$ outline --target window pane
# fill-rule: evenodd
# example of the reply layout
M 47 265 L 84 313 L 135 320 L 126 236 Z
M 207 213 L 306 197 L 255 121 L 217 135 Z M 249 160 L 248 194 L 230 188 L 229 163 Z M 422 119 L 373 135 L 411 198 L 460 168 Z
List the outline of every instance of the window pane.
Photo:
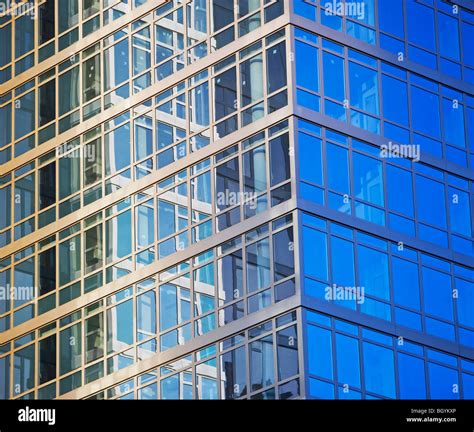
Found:
M 262 192 L 267 189 L 266 172 L 266 155 L 265 146 L 261 146 L 248 152 L 243 155 L 243 171 L 245 191 L 251 193 L 257 193 Z
M 216 121 L 237 110 L 237 97 L 236 74 L 236 68 L 232 68 L 214 78 L 215 94 L 215 119 Z
M 247 247 L 246 251 L 247 267 L 247 288 L 249 292 L 253 292 L 269 286 L 270 282 L 270 252 L 269 239 L 267 238 L 259 241 Z
M 219 260 L 217 266 L 218 275 L 219 297 L 221 303 L 227 303 L 235 299 L 240 298 L 243 294 L 243 273 L 242 252 L 239 250 Z
M 226 399 L 232 399 L 246 395 L 246 370 L 245 347 L 241 347 L 237 349 L 226 353 L 221 356 L 221 379 L 223 383 L 224 397 Z
M 276 185 L 290 178 L 290 161 L 289 138 L 288 132 L 270 141 L 270 170 L 271 186 Z
M 272 93 L 277 90 L 287 85 L 286 73 L 287 75 L 286 66 L 286 59 L 285 44 L 286 43 L 282 42 L 277 45 L 271 48 L 266 52 L 267 56 L 267 89 L 268 93 Z
M 357 198 L 360 198 L 371 203 L 382 206 L 384 205 L 383 183 L 382 172 L 382 163 L 375 159 L 353 152 L 354 187 L 354 192 Z
M 226 0 L 213 0 L 212 4 L 213 16 L 213 26 L 214 32 L 226 26 L 232 22 L 234 18 L 234 10 L 233 3 Z
M 386 300 L 390 300 L 389 282 L 388 261 L 387 255 L 381 252 L 359 245 L 358 252 L 359 285 L 364 288 L 366 293 Z
M 310 374 L 333 380 L 332 340 L 330 331 L 309 324 L 307 328 L 308 334 L 307 336 L 308 340 L 308 366 Z
M 416 178 L 417 207 L 418 217 L 420 221 L 429 223 L 444 228 L 446 227 L 446 212 L 444 190 L 444 185 L 436 181 L 417 175 Z
M 267 386 L 274 384 L 273 342 L 272 334 L 266 337 L 254 342 L 249 345 L 250 357 L 250 379 L 251 391 L 255 391 Z
M 367 391 L 391 398 L 395 398 L 395 387 L 394 366 L 393 351 L 388 349 L 365 342 L 363 344 L 364 372 L 365 378 L 365 386 Z
M 324 95 L 340 101 L 344 101 L 345 95 L 344 60 L 341 58 L 325 51 L 323 54 L 324 86 Z
M 409 0 L 407 3 L 408 38 L 411 42 L 435 52 L 434 12 L 432 8 L 430 8 L 419 3 L 414 0 Z
M 422 275 L 423 277 L 424 299 L 425 311 L 430 314 L 449 320 L 453 320 L 453 292 L 451 288 L 451 279 L 449 275 L 429 268 L 423 267 Z
M 342 147 L 327 143 L 327 165 L 328 187 L 339 192 L 346 194 L 350 194 L 349 182 L 348 155 L 348 151 Z
M 408 126 L 408 111 L 407 88 L 406 83 L 391 77 L 384 75 L 382 77 L 383 107 L 384 117 L 390 120 L 403 125 Z
M 60 286 L 74 280 L 80 276 L 81 272 L 81 243 L 80 236 L 76 236 L 67 241 L 64 242 L 59 245 L 59 262 L 60 282 Z
M 13 386 L 13 395 L 15 396 L 28 390 L 32 389 L 35 385 L 35 346 L 34 344 L 15 352 L 14 357 Z
M 429 363 L 430 399 L 459 399 L 459 390 L 454 390 L 459 388 L 458 371 L 437 364 Z
M 293 232 L 293 228 L 288 228 L 273 235 L 273 237 L 274 281 L 277 281 L 293 274 L 294 272 L 294 253 Z
M 241 63 L 240 68 L 241 90 L 241 106 L 245 106 L 262 98 L 263 98 L 263 62 L 262 55 L 260 54 Z
M 128 39 L 125 39 L 112 47 L 104 51 L 104 88 L 106 91 L 117 86 L 123 82 L 129 79 L 129 48 Z
M 412 125 L 415 130 L 419 131 L 438 138 L 440 137 L 440 124 L 439 101 L 438 96 L 434 94 L 411 85 L 412 107 Z
M 110 133 L 105 136 L 105 161 L 106 175 L 112 174 L 130 165 L 131 158 L 130 153 L 130 127 L 128 123 Z
M 277 333 L 277 348 L 278 370 L 278 379 L 283 380 L 298 374 L 299 370 L 298 357 L 298 343 L 296 326 L 292 326 L 278 332 Z
M 238 200 L 240 190 L 240 186 L 239 163 L 238 158 L 234 158 L 220 165 L 216 168 L 216 204 L 218 210 L 222 210 L 228 207 L 233 206 L 239 203 Z
M 312 91 L 317 92 L 319 91 L 318 69 L 318 49 L 310 45 L 297 40 L 295 43 L 297 64 L 296 62 L 296 84 Z M 326 73 L 326 67 L 324 72 Z
M 137 297 L 137 337 L 139 341 L 150 337 L 156 334 L 157 330 L 156 325 L 156 296 L 154 291 L 149 291 Z
M 396 303 L 405 306 L 419 310 L 420 308 L 419 281 L 418 272 L 418 265 L 414 263 L 394 257 L 392 257 L 392 273 L 394 297 Z
M 132 232 L 131 221 L 131 211 L 126 211 L 120 215 L 106 222 L 106 249 L 107 263 L 110 263 L 131 253 L 131 236 Z
M 160 330 L 164 330 L 182 323 L 189 320 L 191 312 L 190 295 L 190 290 L 175 284 L 162 284 L 159 289 L 160 295 Z
M 33 131 L 35 127 L 35 92 L 31 92 L 18 99 L 15 103 L 15 138 L 17 139 Z
M 56 202 L 56 163 L 50 163 L 49 165 L 42 167 L 39 171 L 39 210 L 41 210 L 48 207 Z
M 78 323 L 60 332 L 60 375 L 67 373 L 79 367 L 82 363 L 82 335 L 81 324 Z
M 39 92 L 38 97 L 39 98 L 38 105 L 39 126 L 42 126 L 54 120 L 56 116 L 56 112 L 55 108 L 56 104 L 56 80 L 52 80 L 39 88 Z
M 58 32 L 61 33 L 67 30 L 77 24 L 78 20 L 78 0 L 62 0 L 58 2 Z
M 77 150 L 60 159 L 59 160 L 59 199 L 62 199 L 76 192 L 80 189 L 80 152 Z
M 388 205 L 391 210 L 413 217 L 413 193 L 412 176 L 410 172 L 391 165 L 386 166 L 387 172 L 387 189 Z M 399 192 L 403 190 L 403 194 Z
M 104 343 L 103 314 L 101 313 L 90 318 L 85 321 L 85 339 L 86 359 L 86 363 L 88 363 L 103 356 L 104 354 Z
M 85 266 L 85 274 L 87 274 L 103 265 L 103 255 L 102 232 L 102 226 L 101 224 L 89 229 L 85 233 L 85 250 L 84 254 Z
M 100 57 L 101 56 L 97 55 L 89 59 L 84 62 L 83 67 L 83 93 L 84 103 L 94 98 L 99 95 L 101 90 L 100 71 Z
M 354 276 L 354 258 L 353 243 L 336 237 L 331 237 L 332 272 L 332 276 L 333 282 L 343 287 L 355 287 Z
M 326 234 L 312 229 L 308 227 L 303 227 L 303 237 L 304 259 L 304 270 L 305 274 L 309 275 L 322 280 L 327 280 L 328 274 L 328 266 L 326 238 Z
M 133 343 L 134 338 L 133 335 L 134 322 L 133 315 L 133 300 L 129 300 L 107 311 L 107 352 L 108 354 L 122 351 L 124 349 Z
M 53 247 L 39 254 L 39 295 L 43 295 L 55 289 L 56 287 L 56 249 L 57 248 Z
M 400 397 L 402 399 L 426 399 L 426 389 L 424 364 L 423 360 L 402 353 L 398 353 L 398 362 Z
M 379 114 L 379 102 L 377 82 L 377 72 L 373 70 L 356 63 L 349 62 L 350 88 L 350 101 L 352 106 L 374 114 Z
M 360 376 L 359 353 L 359 344 L 358 340 L 341 334 L 336 334 L 336 344 L 337 366 L 338 380 L 340 384 L 347 385 L 350 387 L 360 387 Z
M 43 339 L 39 343 L 39 384 L 45 383 L 56 378 L 56 334 Z

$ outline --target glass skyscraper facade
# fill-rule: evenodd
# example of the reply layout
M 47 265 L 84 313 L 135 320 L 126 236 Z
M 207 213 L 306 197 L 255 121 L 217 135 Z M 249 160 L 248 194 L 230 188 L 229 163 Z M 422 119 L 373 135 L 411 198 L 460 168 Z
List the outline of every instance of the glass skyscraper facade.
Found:
M 472 234 L 474 195 L 474 3 L 469 0 L 170 0 L 48 0 L 37 2 L 0 1 L 0 164 L 0 399 L 474 399 L 474 246 Z

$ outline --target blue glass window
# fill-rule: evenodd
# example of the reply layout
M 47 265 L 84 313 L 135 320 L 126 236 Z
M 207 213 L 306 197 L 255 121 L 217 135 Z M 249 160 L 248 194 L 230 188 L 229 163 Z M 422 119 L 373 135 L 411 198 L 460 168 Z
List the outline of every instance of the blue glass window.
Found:
M 420 221 L 430 223 L 437 226 L 445 228 L 446 226 L 446 214 L 444 190 L 444 185 L 436 181 L 417 175 L 416 177 L 417 207 L 418 217 Z
M 455 145 L 455 146 L 464 148 L 466 144 L 465 143 L 464 120 L 464 107 L 460 104 L 454 105 L 452 100 L 443 99 L 444 132 L 446 143 Z
M 377 160 L 358 153 L 353 153 L 354 190 L 356 197 L 377 205 L 383 206 L 384 202 L 382 170 L 382 163 Z
M 408 111 L 407 88 L 406 83 L 394 78 L 384 75 L 382 77 L 383 107 L 384 117 L 397 123 L 408 126 Z
M 434 18 L 434 13 L 432 9 L 423 5 L 415 0 L 407 0 L 408 37 L 409 41 L 432 51 L 435 51 L 435 41 Z
M 351 387 L 360 387 L 360 377 L 359 354 L 358 340 L 341 334 L 336 334 L 337 371 L 339 383 L 346 384 Z
M 471 217 L 469 195 L 468 193 L 451 187 L 448 188 L 449 196 L 450 226 L 453 231 L 467 236 L 471 236 Z
M 326 241 L 326 234 L 312 229 L 308 227 L 303 227 L 303 237 L 304 259 L 304 270 L 306 274 L 322 280 L 327 280 L 328 272 L 327 250 Z
M 399 397 L 402 399 L 426 399 L 426 390 L 424 364 L 423 360 L 402 353 L 398 353 L 398 363 L 399 385 L 400 392 Z
M 437 364 L 429 363 L 430 391 L 430 398 L 435 399 L 459 399 L 459 390 L 458 375 L 456 371 L 454 370 Z
M 404 37 L 404 28 L 403 5 L 403 0 L 378 0 L 378 9 L 379 21 L 380 29 L 385 32 L 390 33 L 399 37 L 402 38 Z
M 350 90 L 350 96 L 351 106 L 355 107 L 374 114 L 379 114 L 379 101 L 377 81 L 377 73 L 376 71 L 356 63 L 350 61 L 349 66 Z
M 414 263 L 396 257 L 392 257 L 392 273 L 393 283 L 394 299 L 397 304 L 420 310 L 419 280 L 418 273 L 418 265 Z
M 308 361 L 309 373 L 318 376 L 329 379 L 333 378 L 332 342 L 331 333 L 330 331 L 309 324 L 308 329 Z
M 349 184 L 348 163 L 348 151 L 345 149 L 339 146 L 328 143 L 326 147 L 327 169 L 328 183 L 328 187 L 344 194 L 350 194 Z
M 460 324 L 469 326 L 474 328 L 474 284 L 465 280 L 460 279 L 456 278 L 456 288 L 458 292 L 457 301 L 457 311 L 458 319 Z
M 366 391 L 378 394 L 391 398 L 395 398 L 395 385 L 394 364 L 393 351 L 364 341 L 363 346 L 364 370 Z
M 388 267 L 388 258 L 386 254 L 363 246 L 358 245 L 358 252 L 359 285 L 364 288 L 366 293 L 386 300 L 390 299 Z
M 296 66 L 296 84 L 318 93 L 319 88 L 318 77 L 318 49 L 300 41 L 296 41 L 296 57 L 297 61 Z
M 387 189 L 388 205 L 390 209 L 408 216 L 413 216 L 413 195 L 412 176 L 410 172 L 388 164 L 386 168 L 387 180 Z
M 327 52 L 323 52 L 324 95 L 343 102 L 345 98 L 345 88 L 344 81 L 345 83 L 344 70 L 344 59 Z
M 453 320 L 453 293 L 451 287 L 451 279 L 449 275 L 429 268 L 423 267 L 422 274 L 423 279 L 424 297 L 425 311 L 430 314 L 450 320 Z
M 461 59 L 460 58 L 459 43 L 459 36 L 458 19 L 454 18 L 442 13 L 438 13 L 438 27 L 439 37 L 438 35 L 440 55 L 457 60 Z
M 344 287 L 355 287 L 354 276 L 354 260 L 353 243 L 336 237 L 331 237 L 332 274 L 333 282 Z
M 306 180 L 319 185 L 323 184 L 322 153 L 322 144 L 320 139 L 313 137 L 302 132 L 301 131 L 298 135 L 300 154 L 300 175 L 303 180 Z
M 434 94 L 414 86 L 411 86 L 412 104 L 412 124 L 414 129 L 432 136 L 439 138 L 440 136 L 440 124 L 439 101 L 438 96 Z

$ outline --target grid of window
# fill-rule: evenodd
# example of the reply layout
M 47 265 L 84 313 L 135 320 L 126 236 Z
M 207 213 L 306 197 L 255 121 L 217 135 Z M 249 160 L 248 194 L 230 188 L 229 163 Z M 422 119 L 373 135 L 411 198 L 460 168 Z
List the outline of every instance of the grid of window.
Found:
M 95 128 L 15 171 L 1 177 L 0 194 L 7 208 L 0 218 L 0 245 L 4 246 L 29 234 L 131 183 L 167 166 L 193 152 L 287 105 L 286 51 L 283 31 L 267 37 L 265 42 L 259 41 L 238 53 L 238 59 L 234 55 L 165 91 L 111 120 Z
M 384 399 L 388 398 L 411 399 L 472 399 L 474 387 L 474 362 L 425 347 L 402 338 L 393 337 L 383 333 L 317 313 L 308 309 L 305 314 L 305 346 L 307 350 L 308 397 L 327 399 Z
M 312 110 L 323 113 L 338 120 L 401 143 L 413 143 L 419 145 L 422 151 L 464 166 L 472 166 L 474 134 L 474 97 L 468 95 L 389 64 L 301 29 L 295 27 L 295 35 L 297 103 Z
M 147 372 L 94 395 L 86 399 L 118 399 L 122 400 L 135 399 L 198 399 L 202 400 L 219 399 L 296 399 L 300 394 L 298 355 L 299 340 L 296 325 L 296 312 L 291 312 L 261 324 L 189 355 Z
M 246 233 L 227 242 L 138 283 L 19 338 L 0 347 L 0 367 L 0 376 L 13 378 L 2 382 L 2 395 L 23 396 L 35 387 L 44 385 L 51 389 L 50 381 L 60 378 L 59 386 L 71 390 L 68 383 L 81 383 L 82 373 L 86 384 L 153 355 L 184 344 L 192 338 L 200 336 L 287 298 L 295 295 L 293 230 L 291 214 Z M 97 253 L 86 245 L 85 250 L 86 257 L 96 258 Z M 71 285 L 69 292 L 76 287 Z M 120 251 L 121 244 L 116 245 Z
M 402 157 L 384 155 L 381 149 L 326 128 L 299 119 L 298 144 L 300 155 L 300 192 L 302 197 L 310 201 L 330 207 L 339 211 L 397 231 L 466 255 L 474 256 L 474 245 L 472 238 L 471 182 L 463 178 Z
M 71 45 L 130 12 L 148 1 L 146 0 L 46 0 L 39 4 L 31 0 L 17 4 L 17 8 L 6 13 L 0 20 L 0 83 L 3 83 L 24 72 L 67 48 Z M 177 0 L 172 0 L 170 4 L 157 9 L 157 13 L 173 5 Z M 12 2 L 4 0 L 0 2 L 5 9 Z
M 3 259 L 0 280 L 3 286 L 25 287 L 37 287 L 35 292 L 17 299 L 2 299 L 0 310 L 0 330 L 4 331 L 69 301 L 119 277 L 170 255 L 273 207 L 291 198 L 291 185 L 290 144 L 287 120 L 255 135 L 158 183 L 150 185 L 144 190 L 44 240 L 24 249 L 13 256 Z
M 304 291 L 306 295 L 343 307 L 425 333 L 467 346 L 474 347 L 474 275 L 474 270 L 432 256 L 407 247 L 400 243 L 393 243 L 333 222 L 329 222 L 307 213 L 303 213 L 302 222 L 303 265 L 305 278 Z
M 474 14 L 458 5 L 438 0 L 342 0 L 338 2 L 332 2 L 312 0 L 294 0 L 294 12 L 313 21 L 318 21 L 323 25 L 346 34 L 369 44 L 375 45 L 396 55 L 401 63 L 407 59 L 460 80 L 474 84 L 474 51 L 471 46 L 474 35 Z
M 0 122 L 5 125 L 0 136 L 0 162 L 4 163 L 51 139 L 112 106 L 122 103 L 127 99 L 208 54 L 208 44 L 215 51 L 234 40 L 234 26 L 241 28 L 244 21 L 250 20 L 248 32 L 262 26 L 260 15 L 265 15 L 265 22 L 269 22 L 283 13 L 283 0 L 266 5 L 254 2 L 253 14 L 239 22 L 233 8 L 225 31 L 233 34 L 223 43 L 215 44 L 207 32 L 205 1 L 195 0 L 185 8 L 181 6 L 170 12 L 173 2 L 168 4 L 117 31 L 112 35 L 74 55 L 64 62 L 8 93 L 0 97 Z M 257 99 L 257 87 L 260 76 L 249 82 L 243 90 L 250 99 L 242 101 L 244 105 Z M 278 51 L 273 57 L 268 53 L 269 66 L 284 68 L 284 52 Z M 257 58 L 245 70 L 242 64 L 241 74 L 263 74 L 263 65 L 258 72 Z M 246 114 L 248 123 L 258 115 L 264 115 L 263 107 L 256 114 L 253 106 Z M 270 81 L 269 93 L 276 89 Z M 178 38 L 176 28 L 182 29 Z M 247 34 L 241 30 L 239 36 Z M 14 141 L 14 150 L 10 144 Z

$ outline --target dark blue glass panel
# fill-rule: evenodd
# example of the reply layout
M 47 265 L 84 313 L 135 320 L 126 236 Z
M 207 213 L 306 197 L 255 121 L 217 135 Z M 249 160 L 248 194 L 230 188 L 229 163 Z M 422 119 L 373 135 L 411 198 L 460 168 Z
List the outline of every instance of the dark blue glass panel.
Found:
M 318 376 L 329 379 L 333 378 L 332 344 L 332 340 L 330 331 L 309 324 L 307 328 L 308 348 L 308 363 L 309 373 Z
M 424 295 L 424 299 L 425 311 L 430 314 L 449 320 L 453 320 L 453 293 L 451 287 L 451 279 L 449 275 L 429 268 L 423 267 L 422 271 Z
M 397 304 L 419 310 L 420 308 L 419 282 L 418 271 L 418 265 L 414 263 L 394 257 L 392 259 L 392 273 L 393 283 L 394 299 Z
M 319 88 L 318 77 L 318 49 L 300 41 L 296 41 L 296 81 L 297 85 L 313 91 L 318 92 Z
M 426 399 L 424 363 L 422 359 L 417 358 L 402 353 L 398 353 L 398 364 L 399 386 L 399 397 L 402 399 Z
M 336 336 L 337 371 L 338 375 L 338 382 L 342 384 L 346 384 L 351 387 L 360 387 L 360 377 L 359 354 L 358 340 L 350 337 L 338 334 Z
M 365 381 L 365 387 L 367 391 L 391 398 L 395 398 L 396 394 L 395 389 L 394 362 L 393 351 L 364 341 L 363 346 L 364 369 Z

